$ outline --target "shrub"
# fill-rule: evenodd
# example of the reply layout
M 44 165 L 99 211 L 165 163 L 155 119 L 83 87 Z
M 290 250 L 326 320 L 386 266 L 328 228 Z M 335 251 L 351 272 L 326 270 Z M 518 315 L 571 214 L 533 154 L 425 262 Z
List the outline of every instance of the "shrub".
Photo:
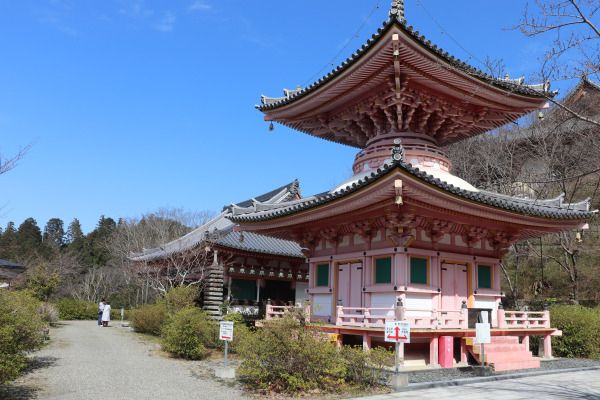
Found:
M 585 358 L 600 359 L 600 336 L 598 333 L 600 330 L 600 307 L 594 308 L 588 308 L 580 306 L 568 305 L 561 305 L 551 307 L 551 325 L 563 331 L 563 336 L 553 338 L 553 351 L 555 356 L 574 358 Z
M 183 309 L 176 313 L 162 329 L 162 348 L 167 351 L 179 357 L 189 359 L 200 359 L 205 358 L 208 354 L 207 347 L 217 347 L 218 329 L 218 324 L 214 321 L 209 319 L 203 311 L 195 307 L 191 307 Z
M 198 296 L 198 288 L 194 286 L 188 287 L 178 287 L 170 289 L 165 295 L 164 299 L 169 315 L 173 315 L 184 308 L 193 307 Z
M 88 301 L 69 298 L 62 298 L 55 303 L 59 312 L 60 319 L 65 320 L 94 320 L 98 318 L 98 306 L 96 303 Z
M 166 306 L 162 303 L 157 303 L 155 304 L 148 304 L 129 311 L 129 320 L 134 330 L 141 333 L 146 333 L 156 335 L 160 335 L 161 329 L 167 318 Z
M 43 321 L 49 325 L 54 326 L 59 320 L 59 311 L 57 307 L 53 304 L 46 302 L 44 302 L 39 305 L 38 311 L 40 316 Z
M 342 387 L 346 374 L 346 364 L 340 361 L 340 354 L 334 345 L 322 339 L 315 332 L 307 330 L 297 321 L 290 317 L 277 320 L 267 321 L 261 329 L 247 338 L 240 346 L 240 353 L 244 359 L 238 371 L 241 381 L 251 389 L 269 391 L 294 393 L 319 390 L 327 392 L 336 391 Z
M 251 332 L 249 328 L 246 324 L 244 317 L 241 313 L 233 313 L 225 315 L 223 319 L 227 321 L 234 321 L 234 328 L 233 341 L 229 342 L 228 350 L 234 353 L 238 352 L 243 342 L 247 340 L 251 334 Z M 218 325 L 217 327 L 216 338 L 219 350 L 224 347 L 224 341 L 218 339 Z
M 0 383 L 13 379 L 26 367 L 26 353 L 35 349 L 43 342 L 43 329 L 45 325 L 38 311 L 40 304 L 31 294 L 24 292 L 0 290 Z

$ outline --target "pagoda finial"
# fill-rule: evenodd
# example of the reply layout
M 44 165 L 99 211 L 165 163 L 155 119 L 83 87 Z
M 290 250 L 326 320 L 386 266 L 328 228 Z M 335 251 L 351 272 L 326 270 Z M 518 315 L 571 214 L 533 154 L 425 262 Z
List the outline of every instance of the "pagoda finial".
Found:
M 404 0 L 393 0 L 391 4 L 391 7 L 389 13 L 390 18 L 395 18 L 399 21 L 401 22 L 405 22 L 404 9 Z

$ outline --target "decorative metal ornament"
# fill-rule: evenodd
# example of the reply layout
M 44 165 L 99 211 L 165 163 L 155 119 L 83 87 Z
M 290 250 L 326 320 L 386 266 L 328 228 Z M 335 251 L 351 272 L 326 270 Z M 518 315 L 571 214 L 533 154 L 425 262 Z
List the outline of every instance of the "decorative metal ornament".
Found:
M 395 161 L 402 161 L 404 158 L 404 148 L 402 147 L 401 140 L 400 138 L 396 138 L 395 140 L 394 138 L 394 145 L 391 151 L 392 155 L 392 160 Z

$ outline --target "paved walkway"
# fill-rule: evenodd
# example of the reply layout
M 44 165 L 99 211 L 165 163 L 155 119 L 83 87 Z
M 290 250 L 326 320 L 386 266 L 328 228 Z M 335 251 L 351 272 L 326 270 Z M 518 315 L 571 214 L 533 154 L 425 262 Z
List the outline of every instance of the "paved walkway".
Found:
M 533 399 L 538 400 L 553 399 L 586 400 L 600 400 L 600 370 L 595 370 L 566 373 L 561 373 L 498 381 L 451 387 L 444 387 L 421 390 L 417 390 L 392 394 L 367 397 L 361 398 L 365 400 L 390 400 L 394 399 L 411 400 L 416 399 L 455 400 L 459 399 L 496 400 L 528 400 Z
M 133 333 L 127 328 L 116 327 L 104 328 L 98 327 L 94 321 L 73 321 L 51 331 L 51 344 L 36 354 L 37 365 L 32 372 L 26 375 L 13 384 L 10 393 L 0 393 L 0 397 L 25 399 L 34 398 L 45 400 L 88 400 L 137 399 L 141 400 L 202 399 L 219 400 L 244 398 L 237 389 L 203 376 L 202 367 L 196 362 L 170 359 L 158 354 L 157 344 L 144 342 L 139 335 Z

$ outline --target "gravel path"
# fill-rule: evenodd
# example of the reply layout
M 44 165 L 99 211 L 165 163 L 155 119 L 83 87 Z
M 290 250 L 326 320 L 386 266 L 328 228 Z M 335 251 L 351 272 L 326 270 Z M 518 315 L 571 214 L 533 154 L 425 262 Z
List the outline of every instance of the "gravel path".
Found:
M 160 400 L 165 399 L 208 399 L 212 400 L 245 398 L 237 388 L 209 379 L 203 370 L 206 364 L 167 358 L 158 352 L 158 345 L 146 342 L 138 335 L 126 328 L 116 327 L 104 328 L 98 327 L 94 321 L 70 321 L 51 332 L 52 339 L 49 345 L 35 354 L 32 371 L 11 385 L 0 390 L 0 399 L 82 400 L 145 399 Z

